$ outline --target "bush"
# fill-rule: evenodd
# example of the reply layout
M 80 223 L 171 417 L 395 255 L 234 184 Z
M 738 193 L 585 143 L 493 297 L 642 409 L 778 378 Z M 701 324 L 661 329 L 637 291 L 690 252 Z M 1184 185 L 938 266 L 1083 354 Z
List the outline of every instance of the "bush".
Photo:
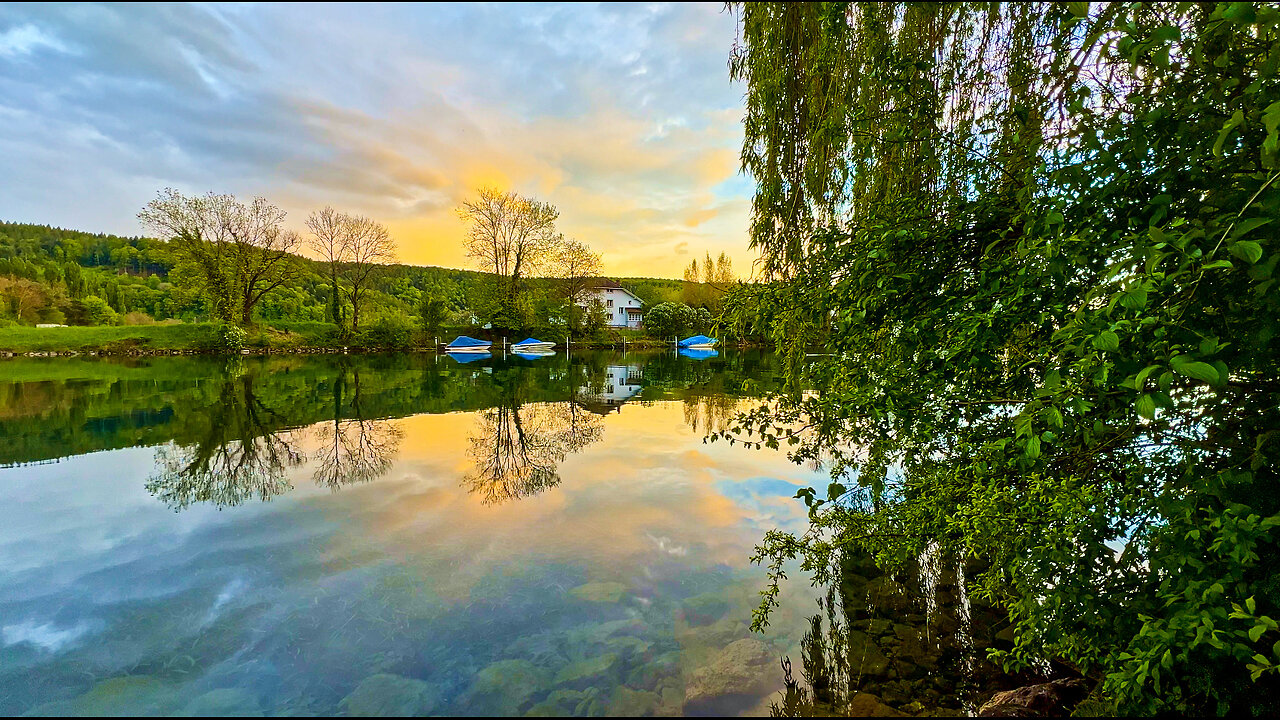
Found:
M 365 348 L 402 349 L 411 347 L 413 328 L 404 318 L 393 316 L 380 318 L 376 323 L 360 333 L 355 339 L 354 345 Z
M 248 337 L 248 333 L 241 327 L 231 324 L 224 324 L 218 329 L 217 338 L 218 349 L 237 352 L 245 347 Z
M 128 326 L 134 326 L 153 325 L 157 323 L 151 316 L 144 312 L 134 311 L 124 314 L 121 318 L 121 324 Z
M 645 317 L 645 329 L 651 336 L 664 339 L 686 335 L 699 324 L 699 313 L 684 303 L 664 302 L 650 309 Z M 709 321 L 709 312 L 707 316 Z

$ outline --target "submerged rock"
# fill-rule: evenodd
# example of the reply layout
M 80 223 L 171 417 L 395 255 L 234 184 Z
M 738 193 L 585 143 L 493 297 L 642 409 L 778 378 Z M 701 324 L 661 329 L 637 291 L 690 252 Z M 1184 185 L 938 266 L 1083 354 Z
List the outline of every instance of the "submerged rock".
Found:
M 516 715 L 524 703 L 547 687 L 550 679 L 548 671 L 526 660 L 503 660 L 491 664 L 480 671 L 464 698 L 470 714 Z
M 981 706 L 978 715 L 982 717 L 1034 717 L 1065 716 L 1088 695 L 1089 689 L 1084 680 L 1077 678 L 1068 678 L 997 693 L 986 703 Z
M 594 683 L 611 675 L 620 658 L 619 654 L 610 652 L 575 662 L 571 663 L 560 670 L 554 679 L 557 685 L 572 684 Z
M 685 704 L 704 702 L 725 695 L 759 694 L 769 689 L 777 681 L 771 674 L 774 669 L 774 658 L 767 645 L 754 637 L 735 641 L 722 650 L 706 665 L 694 671 L 686 683 Z
M 193 699 L 177 714 L 184 717 L 260 717 L 264 715 L 257 698 L 247 691 L 237 688 L 221 688 L 207 692 Z
M 348 715 L 380 717 L 429 715 L 436 707 L 439 697 L 436 688 L 428 682 L 391 674 L 375 674 L 364 679 L 341 703 Z
M 623 686 L 619 686 L 614 691 L 609 701 L 606 715 L 616 717 L 638 717 L 652 714 L 661 704 L 662 700 L 660 696 L 654 693 L 636 690 Z
M 851 717 L 898 717 L 908 715 L 882 702 L 880 698 L 873 694 L 861 692 L 854 695 L 850 700 L 847 707 L 847 714 Z
M 32 716 L 65 715 L 90 716 L 118 716 L 163 715 L 170 714 L 181 699 L 176 687 L 150 676 L 140 675 L 111 678 L 98 682 L 88 692 L 74 699 L 50 703 L 36 707 L 25 714 Z
M 627 586 L 618 582 L 592 582 L 575 587 L 568 592 L 572 595 L 584 601 L 600 603 L 618 603 L 627 590 Z

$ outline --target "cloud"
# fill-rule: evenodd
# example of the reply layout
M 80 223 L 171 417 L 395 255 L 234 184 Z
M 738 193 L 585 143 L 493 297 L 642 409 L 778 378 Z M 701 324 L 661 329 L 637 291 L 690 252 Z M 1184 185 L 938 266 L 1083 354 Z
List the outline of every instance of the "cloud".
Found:
M 747 192 L 736 178 L 742 91 L 728 83 L 725 62 L 734 31 L 732 18 L 710 5 L 612 6 L 183 6 L 0 6 L 0 187 L 0 217 L 127 234 L 140 232 L 133 215 L 161 186 L 266 195 L 290 211 L 290 222 L 299 225 L 310 209 L 329 204 L 382 218 L 398 233 L 402 257 L 411 262 L 463 265 L 457 246 L 464 230 L 451 209 L 481 184 L 496 184 L 552 202 L 560 208 L 562 230 L 602 251 L 610 274 L 679 276 L 680 264 L 670 249 L 727 251 L 746 268 Z

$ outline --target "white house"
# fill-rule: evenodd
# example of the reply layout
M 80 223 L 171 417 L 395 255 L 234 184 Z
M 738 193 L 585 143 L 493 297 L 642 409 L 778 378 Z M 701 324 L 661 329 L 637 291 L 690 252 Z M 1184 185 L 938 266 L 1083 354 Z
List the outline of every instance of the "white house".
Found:
M 603 415 L 620 410 L 621 406 L 644 389 L 643 367 L 636 365 L 609 365 L 606 370 L 606 378 L 603 386 L 597 389 L 590 386 L 580 388 L 581 398 L 577 401 L 580 406 L 592 412 Z
M 610 326 L 635 328 L 641 326 L 643 319 L 642 300 L 615 281 L 603 278 L 597 280 L 579 296 L 579 303 L 585 306 L 588 302 L 598 302 L 603 307 Z

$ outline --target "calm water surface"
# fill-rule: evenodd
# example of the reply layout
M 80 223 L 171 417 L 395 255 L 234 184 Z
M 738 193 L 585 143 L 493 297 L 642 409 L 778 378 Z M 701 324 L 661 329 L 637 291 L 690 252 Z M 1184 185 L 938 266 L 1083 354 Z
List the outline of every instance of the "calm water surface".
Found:
M 815 606 L 803 583 L 794 583 L 766 635 L 747 631 L 763 574 L 747 560 L 766 529 L 804 527 L 805 517 L 794 490 L 823 479 L 776 453 L 701 441 L 742 403 L 776 383 L 771 356 L 741 352 L 700 359 L 661 354 L 586 353 L 529 360 L 484 358 L 470 362 L 431 356 L 12 360 L 0 366 L 0 712 L 7 714 L 650 714 L 765 713 L 783 685 L 779 656 L 796 656 Z

